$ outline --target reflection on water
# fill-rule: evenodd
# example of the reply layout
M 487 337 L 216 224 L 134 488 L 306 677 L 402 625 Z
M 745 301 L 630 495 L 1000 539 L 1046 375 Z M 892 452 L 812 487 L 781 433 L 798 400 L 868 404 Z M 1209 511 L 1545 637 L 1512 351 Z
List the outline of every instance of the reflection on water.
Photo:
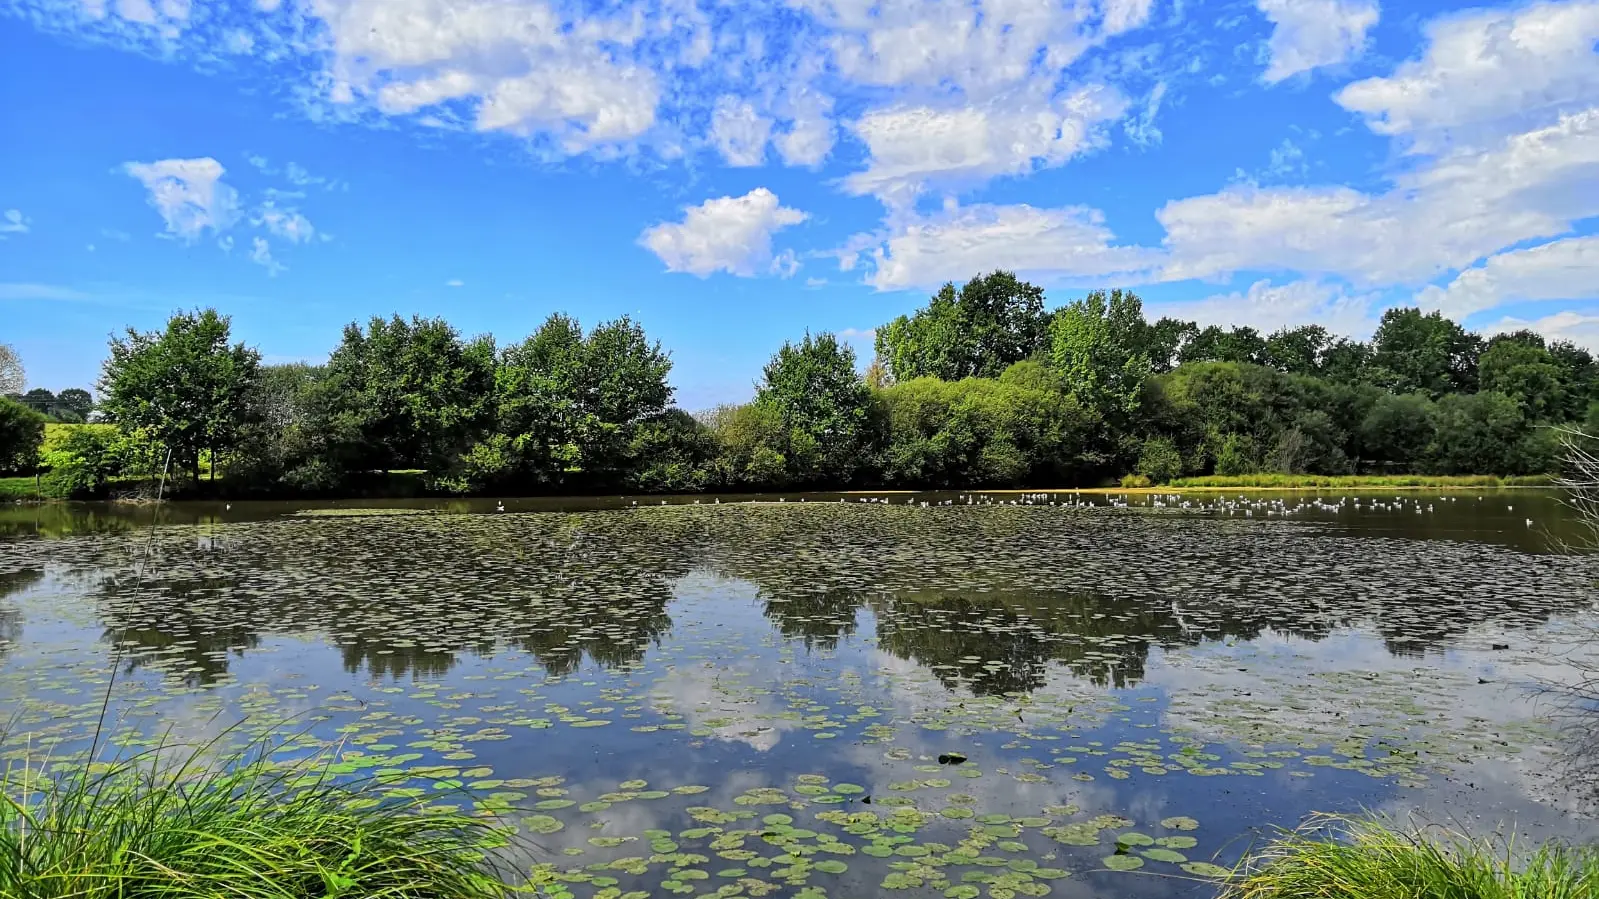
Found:
M 25 735 L 63 757 L 84 744 L 113 649 L 121 663 L 112 711 L 127 728 L 202 738 L 244 717 L 243 735 L 281 729 L 342 747 L 349 772 L 390 769 L 460 785 L 467 801 L 507 815 L 549 852 L 571 855 L 574 892 L 599 893 L 612 877 L 637 889 L 670 892 L 722 867 L 791 895 L 822 886 L 865 895 L 884 886 L 976 884 L 1021 895 L 1203 895 L 1191 881 L 1103 871 L 1114 833 L 1148 833 L 1136 860 L 1150 870 L 1193 875 L 1236 856 L 1262 824 L 1291 824 L 1308 811 L 1381 806 L 1484 810 L 1526 826 L 1561 828 L 1572 820 L 1547 778 L 1554 734 L 1523 687 L 1574 676 L 1576 658 L 1547 651 L 1592 624 L 1587 560 L 1538 552 L 1523 514 L 1563 527 L 1554 498 L 1521 492 L 1512 499 L 1380 502 L 1188 507 L 1164 499 L 1141 511 L 1069 496 L 1022 502 L 949 494 L 880 502 L 713 503 L 519 514 L 304 517 L 262 507 L 206 511 L 196 522 L 150 528 L 99 507 L 22 528 L 0 550 L 0 698 L 18 708 Z M 795 869 L 795 861 L 832 854 L 847 865 Z M 950 749 L 970 758 L 960 767 L 937 762 Z

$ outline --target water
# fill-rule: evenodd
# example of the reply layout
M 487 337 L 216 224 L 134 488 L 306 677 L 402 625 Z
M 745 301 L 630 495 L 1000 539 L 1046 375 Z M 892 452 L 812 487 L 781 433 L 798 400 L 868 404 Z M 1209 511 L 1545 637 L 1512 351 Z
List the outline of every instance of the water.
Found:
M 1179 897 L 1211 895 L 1202 877 L 1308 813 L 1371 810 L 1540 839 L 1592 835 L 1586 759 L 1571 750 L 1537 687 L 1599 664 L 1588 559 L 1551 551 L 1583 532 L 1552 493 L 1197 494 L 1176 498 L 993 494 L 814 495 L 757 503 L 654 499 L 507 501 L 387 504 L 387 515 L 350 514 L 375 503 L 16 507 L 0 513 L 0 699 L 15 714 L 9 749 L 66 758 L 88 745 L 114 660 L 111 712 L 122 752 L 159 739 L 235 741 L 280 732 L 294 751 L 336 745 L 342 773 L 407 772 L 397 791 L 494 811 L 521 828 L 523 861 L 555 864 L 572 894 L 873 895 Z

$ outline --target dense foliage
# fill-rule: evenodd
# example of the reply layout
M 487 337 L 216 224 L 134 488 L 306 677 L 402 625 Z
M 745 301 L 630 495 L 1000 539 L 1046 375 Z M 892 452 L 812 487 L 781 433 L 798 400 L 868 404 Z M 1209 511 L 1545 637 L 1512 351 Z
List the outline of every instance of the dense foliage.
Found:
M 257 351 L 232 341 L 228 320 L 210 310 L 176 314 L 163 331 L 113 339 L 94 414 L 121 429 L 67 440 L 43 455 L 57 495 L 92 495 L 170 451 L 174 469 L 198 481 L 203 463 L 230 493 L 394 491 L 398 485 L 454 493 L 748 490 L 839 487 L 1087 486 L 1123 479 L 1158 484 L 1191 477 L 1274 475 L 1527 475 L 1549 471 L 1555 463 L 1559 424 L 1599 425 L 1599 368 L 1586 350 L 1524 331 L 1484 339 L 1437 313 L 1392 308 L 1367 343 L 1337 337 L 1315 324 L 1263 335 L 1248 326 L 1229 329 L 1166 318 L 1149 323 L 1136 294 L 1098 290 L 1049 313 L 1042 290 L 1002 271 L 938 290 L 925 307 L 878 330 L 875 359 L 863 375 L 852 349 L 830 334 L 808 334 L 777 349 L 749 401 L 693 416 L 672 406 L 671 357 L 627 317 L 586 329 L 569 316 L 553 315 L 528 338 L 500 349 L 489 336 L 466 338 L 441 319 L 378 318 L 349 326 L 325 364 L 261 365 Z M 26 409 L 0 407 L 0 449 L 12 447 L 13 468 L 27 468 Z M 65 391 L 51 402 L 87 418 L 90 398 Z

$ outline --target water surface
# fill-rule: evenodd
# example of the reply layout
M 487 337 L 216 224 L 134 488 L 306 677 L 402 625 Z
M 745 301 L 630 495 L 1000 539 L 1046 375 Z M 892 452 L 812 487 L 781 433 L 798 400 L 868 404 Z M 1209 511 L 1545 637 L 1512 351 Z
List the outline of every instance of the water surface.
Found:
M 343 774 L 406 773 L 396 791 L 496 813 L 522 830 L 525 852 L 557 866 L 573 894 L 872 895 L 1178 897 L 1210 895 L 1203 878 L 1271 831 L 1317 811 L 1378 810 L 1545 838 L 1590 834 L 1584 760 L 1573 755 L 1533 688 L 1595 663 L 1589 560 L 1553 550 L 1581 533 L 1552 493 L 1508 491 L 1449 493 L 1196 494 L 1184 497 L 982 494 L 807 495 L 754 503 L 725 498 L 504 501 L 387 504 L 388 515 L 327 515 L 374 503 L 15 507 L 0 513 L 0 699 L 14 712 L 9 749 L 66 757 L 86 747 L 114 664 L 111 711 L 124 752 L 170 734 L 184 741 L 281 731 L 296 748 L 337 745 Z

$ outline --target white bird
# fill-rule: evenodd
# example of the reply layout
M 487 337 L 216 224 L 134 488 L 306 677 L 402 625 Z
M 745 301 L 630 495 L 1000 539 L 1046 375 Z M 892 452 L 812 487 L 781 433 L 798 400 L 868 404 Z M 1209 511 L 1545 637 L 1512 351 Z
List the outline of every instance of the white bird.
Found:
M 1533 524 L 1533 520 L 1529 518 L 1525 520 L 1526 527 L 1531 527 Z
M 502 512 L 506 511 L 502 500 L 497 502 L 496 511 L 498 512 Z

